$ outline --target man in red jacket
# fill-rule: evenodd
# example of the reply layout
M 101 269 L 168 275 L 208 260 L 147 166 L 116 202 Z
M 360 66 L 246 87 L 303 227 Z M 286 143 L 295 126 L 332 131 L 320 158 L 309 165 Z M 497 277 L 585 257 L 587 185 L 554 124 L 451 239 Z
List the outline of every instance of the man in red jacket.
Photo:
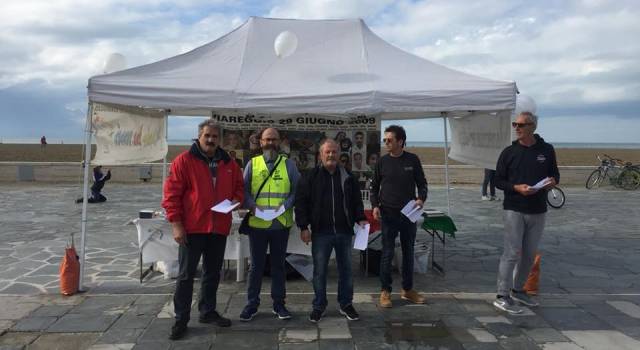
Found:
M 211 207 L 226 199 L 235 203 L 243 201 L 244 193 L 242 172 L 236 162 L 219 146 L 220 138 L 220 127 L 212 120 L 206 120 L 199 125 L 198 137 L 189 150 L 182 153 L 172 162 L 170 175 L 166 180 L 162 205 L 166 211 L 167 220 L 172 224 L 174 240 L 179 244 L 179 270 L 174 297 L 175 323 L 172 328 L 169 338 L 174 340 L 182 338 L 185 334 L 190 316 L 194 278 L 201 254 L 203 258 L 203 270 L 198 308 L 199 312 L 199 321 L 203 323 L 215 323 L 221 327 L 228 327 L 232 324 L 229 319 L 222 317 L 216 310 L 216 296 L 226 243 L 231 225 L 231 214 L 225 214 L 212 211 Z

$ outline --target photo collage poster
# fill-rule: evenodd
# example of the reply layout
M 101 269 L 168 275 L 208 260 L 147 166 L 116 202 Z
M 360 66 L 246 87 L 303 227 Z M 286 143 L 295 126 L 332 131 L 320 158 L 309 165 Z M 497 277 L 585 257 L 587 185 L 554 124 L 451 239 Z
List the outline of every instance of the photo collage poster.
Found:
M 338 128 L 326 117 L 322 117 L 323 122 L 318 122 L 319 118 L 298 118 L 292 117 L 281 120 L 271 117 L 275 123 L 280 135 L 280 153 L 293 160 L 301 173 L 320 164 L 319 147 L 325 138 L 332 138 L 339 144 L 339 162 L 353 173 L 359 181 L 362 189 L 368 188 L 374 167 L 380 156 L 380 127 L 379 118 L 369 118 L 366 123 L 362 118 L 351 122 L 346 122 Z M 261 154 L 259 133 L 265 127 L 251 123 L 238 123 L 238 118 L 230 119 L 233 123 L 218 116 L 217 120 L 222 126 L 222 146 L 242 168 L 252 157 Z

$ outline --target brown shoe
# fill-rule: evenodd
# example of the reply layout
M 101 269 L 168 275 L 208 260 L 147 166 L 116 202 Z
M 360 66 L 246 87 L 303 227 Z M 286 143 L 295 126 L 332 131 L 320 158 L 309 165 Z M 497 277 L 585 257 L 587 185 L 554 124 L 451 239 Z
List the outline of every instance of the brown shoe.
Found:
M 383 290 L 382 289 L 380 296 L 379 303 L 380 307 L 386 308 L 390 308 L 392 307 L 391 294 L 389 291 Z
M 409 290 L 406 290 L 402 289 L 401 292 L 401 298 L 409 301 L 416 304 L 424 304 L 425 302 L 425 298 L 420 294 L 413 289 Z

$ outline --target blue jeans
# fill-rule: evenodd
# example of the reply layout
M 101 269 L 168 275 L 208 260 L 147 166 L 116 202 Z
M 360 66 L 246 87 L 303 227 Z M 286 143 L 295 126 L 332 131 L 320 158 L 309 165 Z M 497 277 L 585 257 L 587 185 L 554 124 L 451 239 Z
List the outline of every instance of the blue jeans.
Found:
M 258 307 L 260 303 L 260 294 L 265 265 L 267 248 L 269 248 L 270 256 L 271 278 L 271 296 L 273 301 L 273 305 L 284 305 L 286 295 L 285 282 L 285 260 L 289 234 L 289 229 L 277 230 L 272 230 L 256 229 L 252 228 L 249 234 L 251 265 L 249 276 L 247 295 L 248 301 L 248 306 Z
M 313 308 L 317 310 L 324 311 L 328 303 L 326 295 L 327 273 L 329 259 L 331 255 L 332 250 L 335 250 L 338 273 L 338 294 L 337 299 L 340 306 L 344 307 L 352 304 L 353 296 L 353 288 L 351 258 L 352 240 L 352 236 L 351 232 L 345 233 L 323 233 L 319 234 L 314 232 L 312 235 L 312 253 L 314 266 L 313 281 L 315 296 L 313 300 Z
M 411 290 L 413 286 L 414 258 L 414 246 L 417 229 L 416 224 L 411 222 L 403 214 L 393 215 L 383 215 L 381 220 L 382 234 L 382 250 L 380 266 L 380 273 L 381 289 L 391 292 L 392 288 L 391 266 L 394 255 L 396 237 L 400 234 L 400 240 L 402 251 L 402 288 L 405 290 Z
M 203 257 L 201 287 L 198 305 L 199 314 L 204 316 L 216 310 L 216 295 L 219 283 L 221 268 L 222 268 L 227 237 L 219 234 L 191 234 L 187 236 L 187 244 L 179 246 L 179 274 L 176 281 L 176 288 L 174 296 L 174 308 L 176 321 L 183 322 L 188 322 L 190 318 L 194 279 L 199 261 L 201 256 Z

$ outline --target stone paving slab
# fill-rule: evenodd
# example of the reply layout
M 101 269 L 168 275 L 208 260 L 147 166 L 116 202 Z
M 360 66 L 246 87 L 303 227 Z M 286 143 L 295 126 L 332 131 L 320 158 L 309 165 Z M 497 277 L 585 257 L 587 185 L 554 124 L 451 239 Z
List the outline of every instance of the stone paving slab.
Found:
M 70 313 L 63 316 L 45 330 L 48 332 L 73 333 L 86 332 L 92 332 L 96 333 L 101 332 L 105 332 L 114 322 L 118 317 L 114 315 L 110 315 L 89 313 L 77 314 L 79 313 Z
M 33 343 L 29 344 L 28 348 L 35 350 L 57 350 L 80 349 L 85 349 L 91 346 L 95 341 L 99 335 L 95 333 L 84 333 L 80 334 L 44 334 L 37 338 Z

